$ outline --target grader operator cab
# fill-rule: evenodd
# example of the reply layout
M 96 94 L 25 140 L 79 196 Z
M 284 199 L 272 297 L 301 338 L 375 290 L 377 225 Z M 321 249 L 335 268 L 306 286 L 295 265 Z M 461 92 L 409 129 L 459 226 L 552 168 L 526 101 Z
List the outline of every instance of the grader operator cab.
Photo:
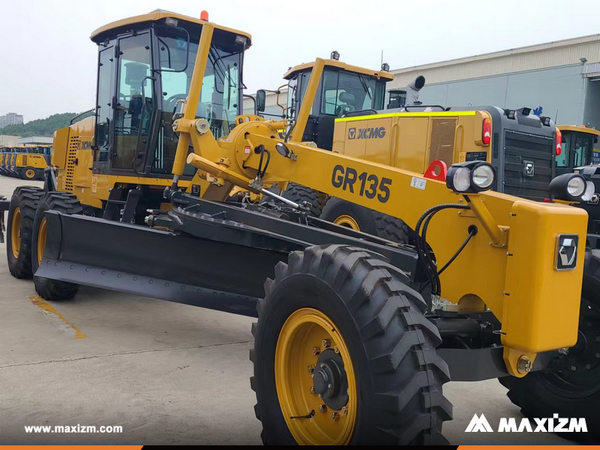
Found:
M 452 418 L 452 405 L 443 395 L 443 384 L 450 380 L 477 380 L 508 376 L 527 379 L 531 372 L 561 370 L 549 365 L 559 351 L 577 343 L 583 255 L 578 249 L 586 230 L 586 212 L 560 204 L 537 203 L 488 190 L 497 176 L 492 165 L 482 160 L 452 165 L 446 173 L 433 176 L 347 156 L 303 142 L 320 78 L 310 78 L 295 121 L 267 121 L 255 115 L 240 115 L 243 55 L 252 40 L 248 34 L 211 23 L 203 12 L 200 20 L 161 10 L 109 24 L 91 35 L 99 45 L 100 59 L 96 120 L 84 120 L 56 133 L 50 174 L 44 190 L 23 186 L 14 192 L 9 206 L 7 254 L 10 272 L 19 278 L 33 277 L 38 294 L 52 301 L 74 297 L 79 285 L 95 286 L 257 317 L 250 357 L 255 367 L 251 385 L 257 394 L 256 416 L 262 423 L 265 443 L 344 444 L 427 444 L 443 442 L 442 423 Z M 268 184 L 293 182 L 402 220 L 416 231 L 416 246 L 399 245 L 312 217 L 299 205 L 289 201 L 283 206 L 225 202 L 235 187 L 285 200 L 263 188 Z M 598 403 L 585 397 L 576 401 L 580 415 L 594 414 Z M 578 174 L 569 174 L 562 196 L 581 194 L 572 190 L 584 181 Z M 328 97 L 331 103 L 346 108 L 352 98 Z M 377 80 L 362 79 L 371 89 L 376 99 Z

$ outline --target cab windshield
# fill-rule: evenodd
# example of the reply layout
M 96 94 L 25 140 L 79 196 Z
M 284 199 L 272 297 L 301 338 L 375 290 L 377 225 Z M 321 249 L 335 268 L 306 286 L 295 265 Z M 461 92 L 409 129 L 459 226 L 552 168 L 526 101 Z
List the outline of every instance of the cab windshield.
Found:
M 149 29 L 127 33 L 100 43 L 95 143 L 96 151 L 94 158 L 100 170 L 124 170 L 138 173 L 171 174 L 178 141 L 172 128 L 173 116 L 179 104 L 186 99 L 191 85 L 201 28 L 184 24 L 185 28 L 157 24 Z M 246 45 L 246 38 L 223 30 L 215 29 L 203 78 L 201 96 L 196 109 L 196 118 L 204 118 L 209 122 L 211 131 L 217 139 L 228 135 L 235 124 L 235 119 L 241 112 L 243 51 Z M 196 169 L 187 165 L 184 175 L 193 175 Z
M 571 167 L 573 168 L 591 164 L 593 157 L 593 148 L 595 136 L 588 133 L 572 132 L 563 132 L 562 154 L 556 156 L 556 167 Z
M 226 33 L 221 30 L 215 30 L 203 79 L 200 100 L 196 109 L 196 118 L 203 118 L 208 121 L 212 133 L 217 139 L 228 135 L 235 125 L 235 117 L 241 113 L 241 72 L 243 52 L 244 48 L 235 44 L 230 33 Z M 163 124 L 157 144 L 152 170 L 155 173 L 170 173 L 177 146 L 177 137 L 172 130 L 172 117 L 177 108 L 177 104 L 187 97 L 192 79 L 198 46 L 199 36 L 190 35 L 189 44 L 189 57 L 186 61 L 182 51 L 187 44 L 178 30 L 166 28 L 157 29 L 157 36 L 160 59 L 160 80 L 161 84 Z M 193 175 L 194 168 L 187 165 L 183 175 Z
M 356 73 L 347 72 L 342 70 L 326 69 L 323 74 L 321 97 L 321 113 L 339 117 L 350 112 L 362 110 L 382 110 L 384 105 L 385 81 L 379 80 L 372 76 Z

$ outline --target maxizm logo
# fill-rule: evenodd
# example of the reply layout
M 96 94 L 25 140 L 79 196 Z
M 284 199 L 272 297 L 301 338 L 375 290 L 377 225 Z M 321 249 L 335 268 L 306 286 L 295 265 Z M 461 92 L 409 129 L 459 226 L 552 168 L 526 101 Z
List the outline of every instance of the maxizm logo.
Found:
M 501 418 L 497 430 L 499 432 L 581 432 L 587 433 L 587 424 L 585 418 L 560 418 L 558 414 L 553 414 L 553 418 L 534 418 L 532 423 L 529 419 L 523 418 L 518 424 L 515 418 Z M 479 415 L 475 414 L 464 432 L 494 432 L 484 414 Z
M 353 127 L 348 129 L 348 139 L 371 139 L 382 138 L 386 135 L 386 131 L 385 127 L 361 128 L 357 128 Z

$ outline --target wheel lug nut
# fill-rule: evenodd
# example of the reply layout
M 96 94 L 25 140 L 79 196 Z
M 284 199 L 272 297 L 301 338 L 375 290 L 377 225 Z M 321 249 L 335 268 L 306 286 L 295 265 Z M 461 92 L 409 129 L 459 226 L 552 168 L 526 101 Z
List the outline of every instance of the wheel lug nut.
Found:
M 313 347 L 312 350 L 312 354 L 315 355 L 315 356 L 320 354 L 321 352 L 320 348 L 318 347 Z
M 591 365 L 589 364 L 588 364 L 585 366 L 587 370 L 591 369 Z
M 307 371 L 310 373 L 312 373 L 314 371 L 315 367 L 311 365 L 310 365 L 307 367 Z
M 345 407 L 342 407 L 342 412 L 345 416 L 346 415 L 348 414 L 348 410 L 347 406 L 343 406 Z
M 334 421 L 338 421 L 340 417 L 338 412 L 333 412 L 331 415 L 331 419 Z
M 600 353 L 596 353 L 595 356 L 596 358 L 600 358 Z
M 329 348 L 331 345 L 331 341 L 328 339 L 324 339 L 322 342 L 322 346 L 326 348 Z
M 322 413 L 327 411 L 327 409 L 326 405 L 320 405 L 319 408 L 319 412 L 321 412 Z
M 334 347 L 334 352 L 337 354 L 339 354 L 339 350 L 338 347 Z
M 571 371 L 576 371 L 577 369 L 577 367 L 576 366 L 572 366 L 570 367 Z

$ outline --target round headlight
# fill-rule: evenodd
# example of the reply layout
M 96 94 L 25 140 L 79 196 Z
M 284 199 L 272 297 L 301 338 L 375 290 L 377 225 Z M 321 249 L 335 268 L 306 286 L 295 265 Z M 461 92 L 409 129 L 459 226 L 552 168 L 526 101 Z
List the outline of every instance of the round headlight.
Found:
M 479 189 L 484 190 L 490 188 L 494 181 L 495 175 L 491 165 L 481 165 L 477 167 L 473 170 L 472 178 L 473 182 Z
M 567 185 L 567 190 L 568 194 L 574 197 L 579 197 L 583 195 L 586 189 L 586 185 L 585 180 L 581 177 L 574 177 L 570 179 Z
M 588 186 L 584 177 L 579 174 L 571 173 L 567 173 L 558 176 L 551 180 L 549 188 L 552 198 L 565 201 L 574 202 L 582 201 L 582 197 L 588 189 L 593 190 L 591 186 Z
M 586 181 L 586 187 L 585 192 L 582 196 L 582 201 L 589 202 L 593 197 L 595 193 L 595 184 L 591 181 Z
M 470 185 L 470 170 L 465 167 L 459 167 L 455 172 L 453 178 L 453 183 L 455 191 L 463 192 L 469 189 Z

